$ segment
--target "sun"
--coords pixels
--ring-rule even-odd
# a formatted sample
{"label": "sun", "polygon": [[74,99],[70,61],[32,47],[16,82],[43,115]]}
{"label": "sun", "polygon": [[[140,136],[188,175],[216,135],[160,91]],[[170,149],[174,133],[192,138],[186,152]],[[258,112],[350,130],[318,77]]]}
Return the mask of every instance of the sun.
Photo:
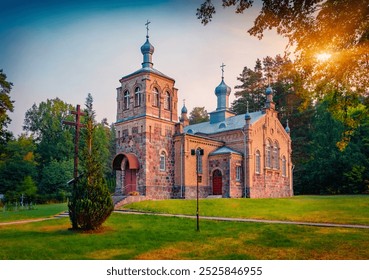
{"label": "sun", "polygon": [[324,53],[320,53],[316,55],[317,60],[321,62],[325,62],[331,58],[331,54],[330,53],[322,52]]}

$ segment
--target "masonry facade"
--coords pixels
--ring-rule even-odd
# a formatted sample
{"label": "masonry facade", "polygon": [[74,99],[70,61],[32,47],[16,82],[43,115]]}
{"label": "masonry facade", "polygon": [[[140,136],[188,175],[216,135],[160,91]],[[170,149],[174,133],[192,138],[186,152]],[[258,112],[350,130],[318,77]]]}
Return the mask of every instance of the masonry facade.
{"label": "masonry facade", "polygon": [[[279,121],[273,98],[273,89],[266,89],[267,101],[262,111],[236,115],[230,111],[228,101],[231,89],[225,84],[223,74],[220,83],[215,89],[217,104],[216,110],[210,113],[210,122],[189,125],[187,110],[184,104],[178,117],[178,91],[175,87],[175,80],[165,75],[153,67],[152,58],[154,51],[147,34],[146,42],[141,48],[143,59],[142,67],[135,72],[120,78],[120,85],[117,89],[117,120],[115,124],[116,132],[117,153],[113,161],[113,167],[117,175],[116,196],[140,195],[150,199],[196,198],[198,185],[199,197],[215,196],[240,198],[287,197],[293,195],[290,129],[287,125],[285,129]],[[202,150],[201,155],[192,151]]]}

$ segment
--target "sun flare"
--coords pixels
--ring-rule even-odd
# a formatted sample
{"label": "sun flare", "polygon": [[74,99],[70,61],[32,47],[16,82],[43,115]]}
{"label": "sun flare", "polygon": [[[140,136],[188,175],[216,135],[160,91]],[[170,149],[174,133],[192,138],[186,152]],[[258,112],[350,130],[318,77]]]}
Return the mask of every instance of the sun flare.
{"label": "sun flare", "polygon": [[323,62],[324,62],[330,59],[331,58],[331,54],[329,53],[319,53],[321,54],[317,54],[316,57],[318,61]]}

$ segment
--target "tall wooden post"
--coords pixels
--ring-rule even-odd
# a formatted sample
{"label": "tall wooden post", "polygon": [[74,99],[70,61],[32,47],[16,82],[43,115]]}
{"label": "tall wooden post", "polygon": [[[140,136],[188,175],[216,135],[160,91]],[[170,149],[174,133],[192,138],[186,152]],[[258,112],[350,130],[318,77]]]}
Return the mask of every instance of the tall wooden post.
{"label": "tall wooden post", "polygon": [[75,122],[65,121],[63,121],[63,125],[64,124],[76,127],[75,128],[75,136],[74,159],[74,184],[76,184],[78,177],[78,152],[80,132],[80,128],[86,126],[80,123],[80,117],[86,115],[80,109],[80,105],[77,105],[76,107],[76,111],[71,111],[71,114],[75,115]]}

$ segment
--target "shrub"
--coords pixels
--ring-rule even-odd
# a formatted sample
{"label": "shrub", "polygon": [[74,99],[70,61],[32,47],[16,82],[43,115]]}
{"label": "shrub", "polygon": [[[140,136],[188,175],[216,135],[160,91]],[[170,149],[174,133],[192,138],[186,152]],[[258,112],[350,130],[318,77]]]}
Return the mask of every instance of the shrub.
{"label": "shrub", "polygon": [[107,185],[101,179],[90,184],[86,178],[82,178],[77,183],[72,193],[72,196],[68,204],[69,214],[73,229],[94,230],[99,228],[110,215],[114,207]]}

